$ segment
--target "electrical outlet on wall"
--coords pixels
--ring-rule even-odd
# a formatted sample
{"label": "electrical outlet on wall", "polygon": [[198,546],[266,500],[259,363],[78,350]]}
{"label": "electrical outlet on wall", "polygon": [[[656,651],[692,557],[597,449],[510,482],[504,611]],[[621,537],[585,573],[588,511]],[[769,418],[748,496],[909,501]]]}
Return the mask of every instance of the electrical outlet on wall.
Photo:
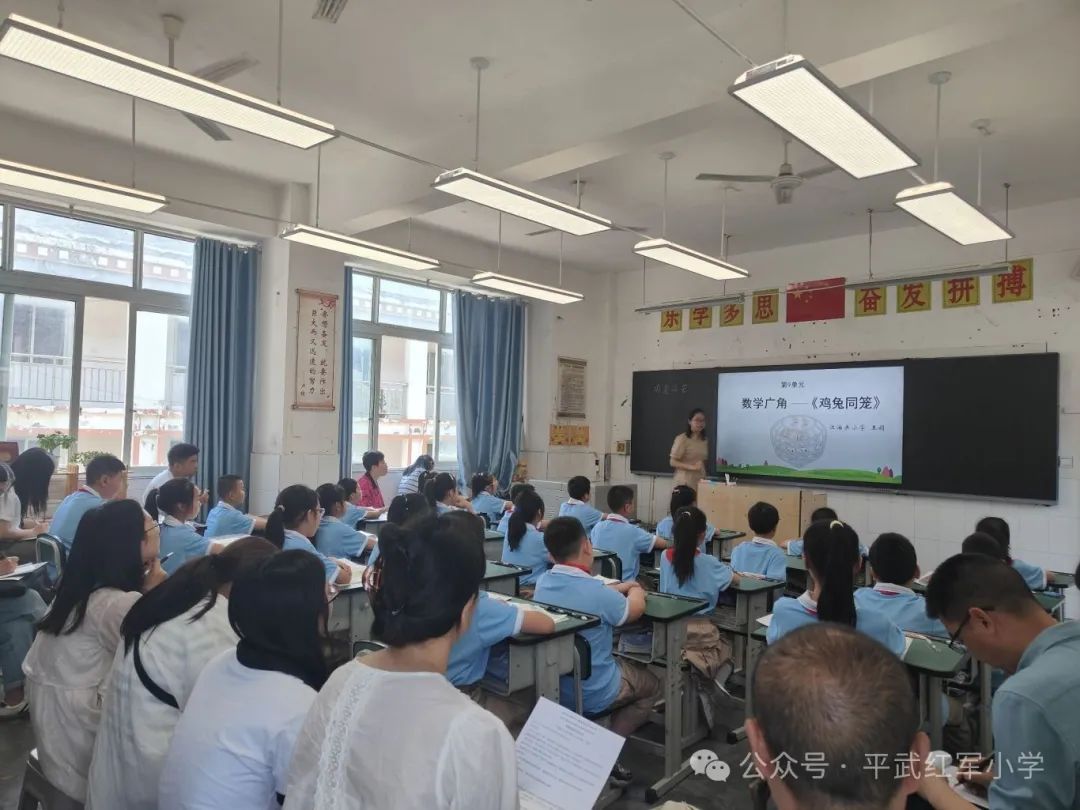
{"label": "electrical outlet on wall", "polygon": [[630,451],[630,440],[617,440],[615,443],[615,453],[621,455],[628,455]]}

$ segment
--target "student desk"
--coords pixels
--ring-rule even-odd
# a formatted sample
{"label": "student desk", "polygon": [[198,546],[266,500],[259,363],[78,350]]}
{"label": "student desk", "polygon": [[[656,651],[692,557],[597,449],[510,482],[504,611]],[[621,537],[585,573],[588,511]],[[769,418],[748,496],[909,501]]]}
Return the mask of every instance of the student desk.
{"label": "student desk", "polygon": [[[785,560],[788,576],[788,582],[792,587],[801,591],[809,587],[807,570],[805,558],[801,556],[792,555],[785,552]],[[869,561],[863,558],[863,563],[859,573],[855,577],[854,583],[855,587],[866,587],[870,585]]]}
{"label": "student desk", "polygon": [[1048,581],[1047,590],[1050,590],[1059,592],[1075,585],[1075,579],[1073,573],[1048,571]]}
{"label": "student desk", "polygon": [[616,552],[609,551],[594,547],[593,552],[593,559],[592,572],[594,575],[598,574],[613,579],[622,580],[622,563]]}
{"label": "student desk", "polygon": [[361,519],[357,521],[355,528],[378,537],[384,527],[389,523],[385,513],[378,518],[370,519]]}
{"label": "student desk", "polygon": [[[689,764],[682,761],[683,739],[683,681],[681,661],[689,620],[709,604],[705,601],[669,594],[647,593],[643,620],[650,622],[653,630],[652,653],[646,656],[622,653],[624,657],[661,667],[664,671],[662,693],[665,705],[664,716],[664,749],[665,777],[650,788],[647,794],[651,802],[668,792],[690,773]],[[662,626],[663,632],[657,632]]]}
{"label": "student desk", "polygon": [[504,696],[524,689],[535,688],[536,698],[546,697],[556,703],[560,703],[560,676],[571,674],[574,669],[574,637],[577,632],[597,626],[601,621],[594,616],[520,598],[497,595],[490,597],[517,604],[538,606],[557,617],[554,632],[548,635],[519,634],[508,639],[508,679],[506,683],[486,676],[482,683],[485,689]]}
{"label": "student desk", "polygon": [[503,534],[493,530],[485,529],[484,552],[485,559],[497,561],[501,560],[502,552]]}
{"label": "student desk", "polygon": [[531,569],[521,566],[489,560],[486,563],[486,570],[481,582],[481,589],[494,593],[505,594],[511,596],[517,596],[519,591],[519,581],[520,577],[529,573]]}
{"label": "student desk", "polygon": [[777,591],[786,587],[786,581],[761,579],[743,575],[737,585],[733,584],[724,592],[736,593],[736,602],[733,611],[725,606],[719,605],[710,617],[719,628],[733,635],[735,642],[733,653],[734,660],[741,663],[740,669],[748,674],[752,650],[754,629],[758,626],[757,619],[771,613],[772,605]]}
{"label": "student desk", "polygon": [[941,696],[944,692],[944,683],[955,676],[968,659],[967,653],[951,649],[945,639],[930,640],[908,636],[910,643],[902,658],[903,663],[918,677],[918,694],[920,717],[927,720],[932,750],[939,750],[942,745],[942,729],[947,718],[942,716]]}
{"label": "student desk", "polygon": [[373,621],[373,612],[371,608],[369,595],[361,581],[355,581],[339,587],[338,595],[331,604],[330,614],[327,624],[327,632],[348,631],[351,655],[356,642],[370,640]]}

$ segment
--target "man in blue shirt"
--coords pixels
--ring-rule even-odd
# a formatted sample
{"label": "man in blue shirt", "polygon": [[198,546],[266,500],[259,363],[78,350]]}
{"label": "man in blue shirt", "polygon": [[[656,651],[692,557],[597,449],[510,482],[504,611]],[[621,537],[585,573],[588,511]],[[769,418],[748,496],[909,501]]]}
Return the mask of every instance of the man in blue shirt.
{"label": "man in blue shirt", "polygon": [[567,485],[568,501],[560,505],[559,516],[572,517],[578,519],[587,533],[591,533],[593,529],[605,515],[589,503],[591,496],[591,482],[586,476],[575,476],[569,480]]}
{"label": "man in blue shirt", "polygon": [[126,467],[123,462],[114,456],[106,454],[93,458],[86,466],[86,484],[67,496],[56,509],[50,524],[50,533],[57,537],[69,552],[79,524],[86,512],[126,493],[127,482]]}
{"label": "man in blue shirt", "polygon": [[[969,780],[987,788],[991,810],[1011,808],[1037,808],[1041,810],[1072,810],[1080,804],[1080,622],[1058,622],[1039,605],[1019,573],[1003,562],[981,554],[959,554],[948,559],[935,570],[927,587],[928,615],[941,619],[954,642],[962,643],[976,659],[1010,674],[994,695],[992,710],[993,736],[997,751],[990,770],[965,774]],[[943,779],[924,779],[919,793],[938,810],[969,810],[971,805],[954,794]]]}
{"label": "man in blue shirt", "polygon": [[666,541],[629,522],[629,517],[634,514],[635,506],[633,489],[617,484],[608,491],[608,503],[611,513],[603,520],[596,524],[590,535],[592,545],[603,550],[616,552],[622,562],[622,582],[631,582],[637,579],[640,563],[640,555],[651,552],[655,549],[665,549],[668,545]]}

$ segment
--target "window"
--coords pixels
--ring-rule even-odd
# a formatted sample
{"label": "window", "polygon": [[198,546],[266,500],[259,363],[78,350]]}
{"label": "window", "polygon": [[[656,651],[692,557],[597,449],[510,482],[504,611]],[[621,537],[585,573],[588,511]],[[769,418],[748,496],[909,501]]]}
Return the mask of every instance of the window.
{"label": "window", "polygon": [[0,247],[0,434],[24,447],[35,445],[38,434],[59,432],[75,437],[78,452],[110,452],[132,466],[163,466],[168,448],[183,437],[188,355],[190,294],[194,270],[194,241],[180,237],[151,233],[121,222],[73,217],[68,213],[0,203],[0,236],[6,219],[14,238]]}
{"label": "window", "polygon": [[356,469],[365,450],[376,448],[384,453],[391,468],[405,468],[421,454],[434,455],[443,466],[451,466],[457,459],[456,431],[457,409],[452,338],[448,330],[452,293],[352,271],[353,275],[352,372],[352,462]]}

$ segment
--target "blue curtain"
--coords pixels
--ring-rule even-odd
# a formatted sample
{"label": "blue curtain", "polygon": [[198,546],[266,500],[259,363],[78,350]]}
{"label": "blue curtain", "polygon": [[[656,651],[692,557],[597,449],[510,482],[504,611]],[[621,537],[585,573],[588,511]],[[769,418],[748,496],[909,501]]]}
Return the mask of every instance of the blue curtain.
{"label": "blue curtain", "polygon": [[186,439],[200,448],[200,484],[215,488],[218,477],[227,473],[241,475],[249,485],[253,419],[253,396],[256,332],[256,304],[259,252],[255,249],[199,237],[195,246],[186,413]]}
{"label": "blue curtain", "polygon": [[341,387],[339,399],[339,432],[340,478],[351,477],[352,435],[352,299],[353,272],[346,266],[345,271],[344,300],[342,310],[342,344],[340,368],[341,372]]}
{"label": "blue curtain", "polygon": [[491,472],[502,487],[509,485],[519,455],[523,418],[525,305],[514,300],[499,300],[460,293],[455,295],[455,350],[458,402],[458,454],[462,480],[479,471]]}

